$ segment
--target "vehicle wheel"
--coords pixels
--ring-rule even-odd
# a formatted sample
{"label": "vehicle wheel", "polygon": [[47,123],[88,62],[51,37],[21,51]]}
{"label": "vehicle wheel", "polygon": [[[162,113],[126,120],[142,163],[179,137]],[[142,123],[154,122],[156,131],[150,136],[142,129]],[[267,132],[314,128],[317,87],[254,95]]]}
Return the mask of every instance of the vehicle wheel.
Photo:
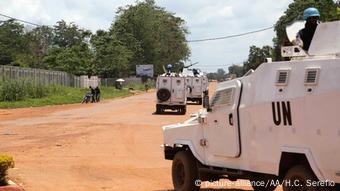
{"label": "vehicle wheel", "polygon": [[179,113],[182,115],[185,115],[186,113],[186,106],[184,106],[179,109]]}
{"label": "vehicle wheel", "polygon": [[164,102],[170,99],[171,95],[171,94],[169,90],[165,88],[162,88],[158,90],[157,93],[157,97],[160,101]]}
{"label": "vehicle wheel", "polygon": [[[259,176],[250,180],[251,182],[252,187],[254,190],[255,191],[274,191],[276,189],[277,185],[273,183],[277,183],[275,182],[278,180],[273,177],[268,177],[259,175]],[[275,181],[273,182],[267,182],[269,181]]]}
{"label": "vehicle wheel", "polygon": [[198,105],[202,105],[203,101],[203,98],[200,98],[198,101]]}
{"label": "vehicle wheel", "polygon": [[284,181],[282,185],[284,191],[318,191],[319,189],[310,185],[307,185],[307,181],[313,181],[318,180],[310,169],[305,167],[306,166],[299,165],[294,167],[289,170],[288,171],[284,178]]}
{"label": "vehicle wheel", "polygon": [[160,105],[156,105],[156,114],[161,114],[163,109],[162,109]]}
{"label": "vehicle wheel", "polygon": [[195,185],[195,181],[198,180],[198,170],[196,165],[196,161],[195,159],[190,152],[186,151],[179,151],[175,156],[173,160],[172,167],[172,175],[173,185],[176,191],[198,191],[200,187]]}
{"label": "vehicle wheel", "polygon": [[218,175],[214,174],[207,173],[203,172],[200,172],[199,175],[199,179],[202,181],[206,181],[213,182],[218,181],[222,178],[226,178],[224,177],[222,177]]}

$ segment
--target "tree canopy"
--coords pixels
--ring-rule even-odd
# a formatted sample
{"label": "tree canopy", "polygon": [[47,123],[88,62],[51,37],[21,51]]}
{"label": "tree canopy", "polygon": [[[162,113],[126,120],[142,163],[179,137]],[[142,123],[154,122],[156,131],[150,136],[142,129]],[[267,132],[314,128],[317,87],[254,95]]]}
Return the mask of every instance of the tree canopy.
{"label": "tree canopy", "polygon": [[26,45],[26,40],[27,42],[26,36],[24,32],[24,26],[12,19],[9,20],[0,22],[0,53],[1,51],[0,58],[0,64],[6,65],[9,64],[14,63],[15,60],[27,52],[28,48]]}
{"label": "tree canopy", "polygon": [[177,64],[181,61],[185,60],[189,57],[190,53],[185,36],[188,32],[184,25],[185,24],[184,20],[176,16],[172,13],[167,12],[164,8],[158,7],[153,0],[147,0],[144,2],[140,2],[135,5],[130,5],[124,8],[119,8],[115,22],[111,26],[109,33],[117,38],[121,42],[133,53],[131,61],[129,66],[131,70],[134,69],[137,64],[153,64],[156,72],[158,74],[163,72],[163,66],[167,64]]}
{"label": "tree canopy", "polygon": [[212,80],[222,81],[226,80],[227,76],[227,73],[222,68],[218,68],[220,69],[217,69],[217,71],[213,73],[208,73],[207,75],[208,79],[214,79]]}
{"label": "tree canopy", "polygon": [[156,75],[163,72],[163,65],[169,64],[178,65],[188,58],[190,53],[186,40],[187,31],[184,20],[165,10],[164,8],[157,6],[153,0],[138,1],[137,4],[119,8],[115,15],[115,19],[108,31],[99,30],[93,35],[90,30],[83,29],[73,23],[68,23],[63,20],[59,21],[52,27],[46,26],[40,26],[30,30],[15,20],[0,21],[0,64],[5,65],[14,65],[18,66],[59,70],[69,72],[78,75],[99,75],[102,77],[124,77],[135,74],[135,66],[138,64],[150,64],[154,65]]}

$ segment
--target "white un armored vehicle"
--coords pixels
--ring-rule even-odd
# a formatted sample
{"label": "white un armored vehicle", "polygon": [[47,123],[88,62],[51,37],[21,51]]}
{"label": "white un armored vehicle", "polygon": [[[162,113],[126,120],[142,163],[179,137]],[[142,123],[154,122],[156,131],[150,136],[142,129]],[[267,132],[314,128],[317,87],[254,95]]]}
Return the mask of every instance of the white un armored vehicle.
{"label": "white un armored vehicle", "polygon": [[202,73],[199,69],[185,69],[183,72],[183,73],[186,77],[186,81],[188,89],[186,90],[188,91],[187,96],[187,101],[190,101],[198,103],[200,105],[202,105],[203,99],[203,95],[208,95],[208,86],[209,84],[207,76]]}
{"label": "white un armored vehicle", "polygon": [[187,97],[186,84],[185,76],[181,75],[183,74],[172,73],[170,71],[160,76],[159,75],[156,82],[157,96],[156,113],[159,114],[163,113],[166,109],[175,110],[179,113],[184,115],[186,112]]}
{"label": "white un armored vehicle", "polygon": [[192,118],[182,124],[163,126],[165,159],[173,160],[172,169],[173,184],[176,190],[181,191],[198,190],[200,181],[213,180],[218,180],[223,177],[233,181],[239,179],[249,179],[254,189],[263,191],[274,190],[277,185],[281,184],[284,191],[300,190],[309,191],[324,190],[328,191],[339,190],[340,176],[340,127],[339,123],[340,115],[340,21],[319,24],[307,54],[299,46],[283,47],[282,54],[287,57],[295,57],[288,61],[265,63],[259,66],[254,72],[243,77],[225,82],[219,84],[208,108],[203,109]]}

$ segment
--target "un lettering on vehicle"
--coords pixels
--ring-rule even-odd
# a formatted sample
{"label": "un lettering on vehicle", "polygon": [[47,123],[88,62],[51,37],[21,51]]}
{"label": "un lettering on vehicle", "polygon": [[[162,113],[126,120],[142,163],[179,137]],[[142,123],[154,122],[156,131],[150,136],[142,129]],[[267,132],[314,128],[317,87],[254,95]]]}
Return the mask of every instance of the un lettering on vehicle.
{"label": "un lettering on vehicle", "polygon": [[292,121],[292,117],[291,106],[289,101],[279,101],[275,102],[272,102],[272,115],[273,123],[277,126],[282,126],[280,125],[287,126],[291,126],[293,125]]}

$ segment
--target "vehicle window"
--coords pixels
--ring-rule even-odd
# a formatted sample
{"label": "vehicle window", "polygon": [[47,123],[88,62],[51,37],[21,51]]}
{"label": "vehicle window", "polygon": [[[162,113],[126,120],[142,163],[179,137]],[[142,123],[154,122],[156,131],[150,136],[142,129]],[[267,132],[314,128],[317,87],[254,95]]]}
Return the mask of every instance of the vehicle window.
{"label": "vehicle window", "polygon": [[232,105],[233,96],[234,88],[229,88],[225,89],[217,91],[212,99],[211,103],[211,107],[219,105]]}

